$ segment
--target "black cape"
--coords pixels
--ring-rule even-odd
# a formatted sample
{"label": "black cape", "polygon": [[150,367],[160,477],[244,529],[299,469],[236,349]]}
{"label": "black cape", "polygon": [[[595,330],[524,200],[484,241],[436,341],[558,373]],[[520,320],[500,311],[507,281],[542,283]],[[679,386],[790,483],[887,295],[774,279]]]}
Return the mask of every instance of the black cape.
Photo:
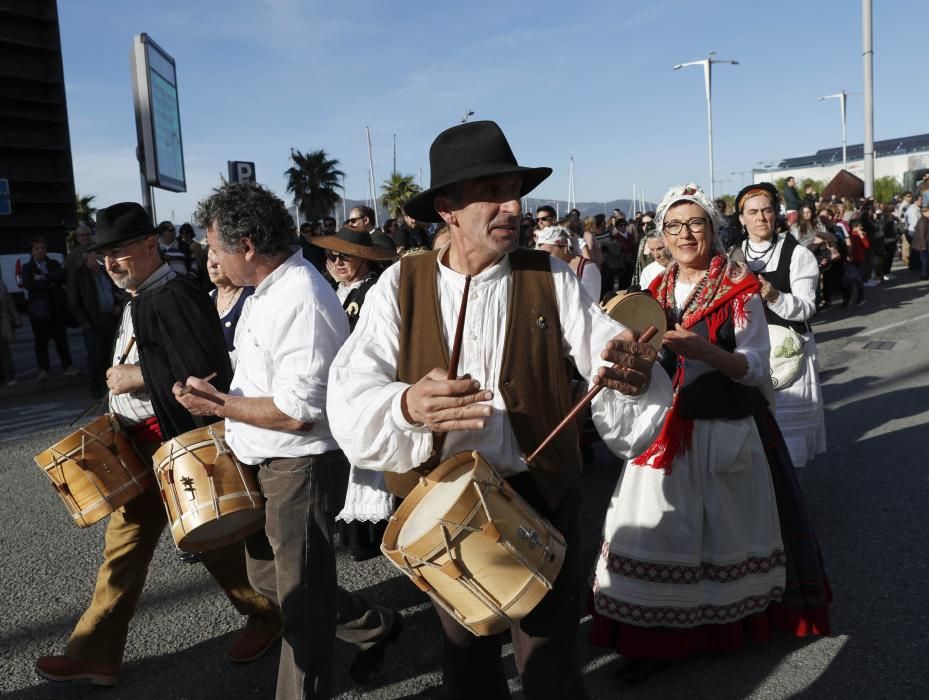
{"label": "black cape", "polygon": [[144,382],[165,440],[198,427],[218,421],[216,417],[194,417],[174,397],[172,389],[175,382],[185,382],[189,376],[204,377],[214,372],[216,376],[210,383],[221,392],[228,391],[232,376],[232,367],[226,350],[221,324],[211,299],[193,280],[178,277],[163,285],[137,295],[131,303],[132,319]]}

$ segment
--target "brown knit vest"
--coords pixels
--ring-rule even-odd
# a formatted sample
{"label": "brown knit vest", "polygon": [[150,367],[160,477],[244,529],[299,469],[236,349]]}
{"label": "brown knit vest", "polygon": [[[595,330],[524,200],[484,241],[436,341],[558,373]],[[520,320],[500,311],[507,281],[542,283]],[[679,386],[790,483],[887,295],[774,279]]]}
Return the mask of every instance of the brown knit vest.
{"label": "brown knit vest", "polygon": [[[571,409],[571,391],[562,344],[562,332],[548,253],[521,249],[509,255],[512,277],[499,386],[494,389],[503,396],[511,425],[521,450],[526,455],[533,451]],[[401,258],[398,301],[400,314],[397,381],[414,384],[435,367],[448,368],[450,353],[443,336],[438,291],[437,252]],[[576,425],[572,422],[530,466],[534,482],[550,507],[555,508],[573,488],[582,470]],[[427,466],[437,465],[444,441],[444,435],[434,433],[434,449]]]}

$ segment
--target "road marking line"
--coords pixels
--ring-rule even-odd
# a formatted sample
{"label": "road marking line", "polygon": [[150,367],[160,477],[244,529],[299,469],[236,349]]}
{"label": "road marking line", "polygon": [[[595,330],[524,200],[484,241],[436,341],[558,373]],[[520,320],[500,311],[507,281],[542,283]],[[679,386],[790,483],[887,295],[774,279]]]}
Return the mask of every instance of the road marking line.
{"label": "road marking line", "polygon": [[859,336],[869,336],[902,325],[926,318],[929,318],[929,312],[912,318],[896,322],[861,333],[857,334]]}

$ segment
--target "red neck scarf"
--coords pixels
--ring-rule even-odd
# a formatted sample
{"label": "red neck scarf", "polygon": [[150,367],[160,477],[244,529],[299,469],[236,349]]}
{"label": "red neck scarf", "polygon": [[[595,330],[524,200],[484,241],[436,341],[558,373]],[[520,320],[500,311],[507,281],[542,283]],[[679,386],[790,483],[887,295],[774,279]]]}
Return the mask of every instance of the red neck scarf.
{"label": "red neck scarf", "polygon": [[[747,321],[747,302],[760,288],[760,283],[745,265],[728,260],[724,255],[718,254],[712,258],[704,280],[695,295],[686,302],[686,307],[681,311],[677,309],[674,293],[680,267],[675,263],[651,283],[649,290],[667,313],[669,330],[679,323],[688,330],[701,321],[706,321],[709,341],[717,345],[719,329],[730,318],[736,325],[743,326]],[[666,474],[670,474],[672,459],[690,449],[694,420],[680,417],[677,411],[680,391],[684,384],[684,360],[679,356],[677,370],[673,378],[674,397],[661,431],[653,444],[633,461],[634,465],[663,469]]]}

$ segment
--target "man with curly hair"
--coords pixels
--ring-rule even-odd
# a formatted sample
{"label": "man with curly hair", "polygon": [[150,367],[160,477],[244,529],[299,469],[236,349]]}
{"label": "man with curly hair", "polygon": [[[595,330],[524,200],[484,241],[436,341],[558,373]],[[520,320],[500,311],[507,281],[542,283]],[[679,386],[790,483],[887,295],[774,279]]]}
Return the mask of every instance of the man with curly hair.
{"label": "man with curly hair", "polygon": [[399,634],[400,616],[338,587],[332,538],[334,517],[344,502],[349,465],[330,431],[325,410],[329,365],[349,334],[348,319],[332,288],[292,242],[294,226],[284,203],[267,189],[252,184],[228,184],[200,202],[195,217],[206,230],[209,247],[233,285],[256,287],[246,304],[235,333],[236,363],[229,393],[219,392],[209,383],[191,376],[186,383],[195,390],[184,395],[181,382],[173,388],[178,401],[194,415],[213,415],[225,418],[226,442],[243,463],[257,466],[259,481],[266,500],[266,530],[246,541],[249,577],[256,589],[279,601],[285,622],[277,686],[277,698],[325,698],[330,696],[334,639],[338,623],[338,636],[361,649],[349,672],[355,682],[364,682],[377,666],[387,644]]}

